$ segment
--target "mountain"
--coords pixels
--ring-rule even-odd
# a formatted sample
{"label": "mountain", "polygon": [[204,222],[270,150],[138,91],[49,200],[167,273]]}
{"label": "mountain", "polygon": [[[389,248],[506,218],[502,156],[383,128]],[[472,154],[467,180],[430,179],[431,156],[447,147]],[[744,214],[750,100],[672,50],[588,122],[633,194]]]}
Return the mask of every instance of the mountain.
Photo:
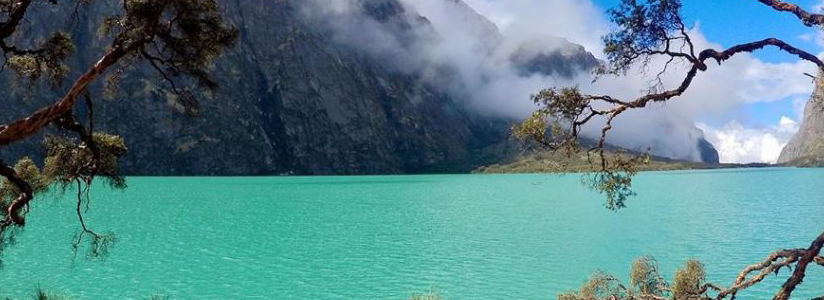
{"label": "mountain", "polygon": [[[196,117],[187,116],[176,97],[163,91],[164,82],[145,64],[127,65],[118,75],[120,80],[115,91],[110,91],[101,83],[92,87],[91,95],[100,95],[95,108],[95,129],[123,135],[130,150],[122,162],[122,172],[133,175],[261,175],[284,174],[373,174],[439,172],[462,172],[500,161],[513,153],[514,143],[508,142],[511,119],[480,114],[466,105],[468,99],[424,78],[431,75],[432,69],[414,70],[415,61],[405,61],[404,53],[386,52],[384,45],[342,39],[331,30],[334,26],[322,26],[307,16],[305,1],[274,0],[264,1],[227,0],[221,2],[225,17],[240,30],[239,42],[215,63],[211,72],[221,88],[214,94],[202,92],[197,95],[200,102]],[[438,38],[428,20],[407,9],[397,0],[353,0],[361,30],[380,27],[401,50],[413,50],[418,40]],[[56,10],[43,10],[30,18],[51,21],[47,24],[74,24],[66,27],[81,51],[68,62],[72,67],[71,79],[95,61],[105,44],[95,32],[103,16],[116,9],[117,2],[95,1],[78,10],[77,15],[67,16]],[[0,80],[12,88],[0,90],[0,97],[13,104],[0,111],[0,120],[13,120],[57,99],[68,83],[59,88],[18,85],[7,71]],[[555,72],[563,75],[572,70],[591,68],[595,58],[581,47],[569,43],[569,51],[519,56],[525,72]],[[499,38],[496,27],[459,0],[443,0],[451,2],[465,20],[486,24],[477,34],[489,36],[489,46]],[[10,161],[23,155],[42,156],[38,138],[4,149],[3,158]],[[24,34],[41,35],[49,30],[34,23],[23,29]],[[436,69],[446,82],[458,79],[450,69]],[[320,16],[326,22],[345,21]]]}
{"label": "mountain", "polygon": [[[129,174],[178,175],[303,174],[359,174],[431,172],[471,170],[486,145],[506,139],[508,121],[472,115],[446,93],[424,83],[413,75],[397,72],[391,66],[338,44],[325,30],[307,22],[295,1],[222,1],[225,17],[240,30],[239,42],[216,63],[212,72],[221,88],[214,95],[199,94],[200,104],[197,118],[185,116],[174,96],[163,93],[158,87],[164,84],[147,66],[139,65],[125,69],[116,94],[102,100],[96,109],[96,129],[123,134],[130,150],[122,163],[123,171]],[[93,30],[110,3],[95,1],[80,13],[80,20],[92,20],[75,28],[71,33],[81,49],[89,47],[97,51],[80,52],[71,64],[78,70],[88,66],[100,49]],[[400,34],[408,33],[410,25],[401,17],[404,8],[395,1],[364,1],[362,9],[378,22],[392,26]],[[0,112],[0,119],[7,120],[54,100],[59,91],[39,91],[15,109]],[[32,141],[16,153],[38,153],[38,141]],[[23,89],[5,97],[9,99],[25,99]],[[101,95],[99,85],[93,95]]]}
{"label": "mountain", "polygon": [[703,137],[703,130],[700,135],[702,136],[698,141],[698,149],[700,156],[700,162],[711,164],[720,164],[720,159],[719,154],[716,148],[708,141]]}
{"label": "mountain", "polygon": [[824,166],[824,74],[820,73],[815,80],[815,88],[810,98],[805,107],[803,115],[803,120],[799,130],[782,150],[777,163],[799,166]]}
{"label": "mountain", "polygon": [[565,39],[557,38],[550,38],[548,43],[562,46],[552,49],[547,49],[536,43],[527,43],[519,47],[510,58],[516,67],[521,76],[529,76],[535,74],[547,76],[556,76],[569,79],[582,72],[589,72],[599,66],[600,62],[591,54],[585,50],[583,46],[571,43]]}

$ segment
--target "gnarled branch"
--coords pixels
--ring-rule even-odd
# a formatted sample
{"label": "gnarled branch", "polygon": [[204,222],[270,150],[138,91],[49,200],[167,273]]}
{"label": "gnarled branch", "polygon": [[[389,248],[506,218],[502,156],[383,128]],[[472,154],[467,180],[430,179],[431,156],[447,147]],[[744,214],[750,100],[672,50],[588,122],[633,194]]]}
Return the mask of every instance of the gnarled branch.
{"label": "gnarled branch", "polygon": [[776,0],[757,0],[760,2],[778,11],[785,12],[789,12],[793,14],[800,19],[805,26],[812,27],[818,25],[824,25],[824,15],[820,14],[809,13],[803,9],[799,6],[794,4],[782,1]]}
{"label": "gnarled branch", "polygon": [[821,261],[818,256],[824,246],[824,232],[822,232],[811,244],[804,252],[802,256],[800,257],[792,274],[782,286],[773,298],[773,300],[784,300],[789,299],[790,295],[798,285],[802,283],[806,273],[806,269],[808,265],[816,260]]}
{"label": "gnarled branch", "polygon": [[42,108],[28,117],[14,121],[0,130],[0,147],[8,145],[26,138],[38,132],[47,125],[70,112],[81,92],[108,68],[114,64],[131,50],[139,44],[133,44],[127,49],[121,45],[117,45],[107,53],[85,73],[77,79],[66,94],[57,102],[52,105]]}
{"label": "gnarled branch", "polygon": [[703,62],[711,58],[716,60],[719,64],[736,54],[744,52],[751,52],[762,49],[767,46],[774,46],[785,52],[795,55],[802,59],[816,64],[820,68],[824,68],[824,62],[814,55],[810,53],[795,47],[779,39],[773,38],[768,38],[763,40],[734,46],[722,52],[718,52],[713,49],[706,49],[699,54],[699,60]]}
{"label": "gnarled branch", "polygon": [[14,169],[1,160],[0,161],[0,174],[4,177],[17,188],[18,196],[5,210],[6,215],[0,226],[4,227],[10,225],[16,225],[21,226],[25,224],[25,220],[20,215],[20,210],[28,204],[33,198],[33,191],[31,185],[20,177]]}

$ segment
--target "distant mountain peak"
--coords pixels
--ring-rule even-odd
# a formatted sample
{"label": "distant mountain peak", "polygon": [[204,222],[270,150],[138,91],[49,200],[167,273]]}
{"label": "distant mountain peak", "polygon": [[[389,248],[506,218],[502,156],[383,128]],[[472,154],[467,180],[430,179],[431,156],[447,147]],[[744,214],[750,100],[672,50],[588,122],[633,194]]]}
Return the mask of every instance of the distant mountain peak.
{"label": "distant mountain peak", "polygon": [[[548,76],[556,76],[570,79],[581,73],[589,73],[599,65],[599,60],[591,53],[586,50],[583,46],[572,43],[565,39],[554,37],[547,37],[544,42],[528,41],[522,44],[510,57],[517,70],[521,76],[541,75]],[[546,47],[546,45],[553,45],[553,47]]]}

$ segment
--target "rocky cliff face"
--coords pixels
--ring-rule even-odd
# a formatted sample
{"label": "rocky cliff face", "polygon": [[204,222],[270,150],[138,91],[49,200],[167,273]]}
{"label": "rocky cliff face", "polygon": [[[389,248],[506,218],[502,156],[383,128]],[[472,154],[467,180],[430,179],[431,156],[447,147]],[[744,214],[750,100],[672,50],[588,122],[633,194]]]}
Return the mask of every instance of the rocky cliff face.
{"label": "rocky cliff face", "polygon": [[564,39],[557,38],[551,43],[565,45],[555,49],[548,50],[536,45],[530,44],[523,45],[510,57],[521,76],[529,76],[534,74],[538,74],[546,76],[556,76],[566,78],[572,78],[576,75],[582,72],[589,72],[599,65],[599,61],[581,46],[569,42]]}
{"label": "rocky cliff face", "polygon": [[820,73],[816,80],[815,88],[810,99],[805,106],[802,123],[798,131],[783,149],[779,157],[778,163],[801,166],[824,166],[824,74]]}
{"label": "rocky cliff face", "polygon": [[[276,0],[262,1],[222,0],[225,17],[241,31],[237,46],[227,52],[213,67],[214,78],[222,87],[214,94],[201,94],[197,117],[186,116],[176,98],[158,88],[164,84],[148,66],[138,64],[125,68],[116,94],[103,93],[102,85],[95,86],[91,94],[100,95],[95,108],[96,129],[123,135],[130,150],[122,163],[124,173],[138,175],[260,175],[283,174],[367,174],[469,171],[478,166],[498,162],[507,152],[509,119],[477,115],[461,103],[466,100],[430,84],[414,72],[398,72],[399,67],[390,60],[343,45],[327,30],[305,20],[298,1]],[[104,43],[94,36],[97,25],[113,3],[97,1],[79,12],[80,24],[70,27],[70,33],[83,50],[70,62],[75,72],[70,78],[95,61]],[[397,0],[358,0],[364,16],[391,28],[401,42],[422,38],[409,30],[427,25],[424,17],[411,18]],[[14,104],[0,111],[0,120],[9,120],[23,116],[34,109],[54,101],[64,88],[52,89],[38,86],[31,89],[11,84],[11,79],[5,78],[7,84],[16,88],[0,90],[0,96]],[[595,59],[581,48],[576,60],[566,60],[564,54],[523,59],[539,62],[541,66],[524,70],[539,72],[561,72],[585,67]],[[36,138],[8,149],[3,158],[10,161],[21,155],[41,156],[39,142]],[[68,17],[55,13],[37,18],[59,20]],[[459,0],[449,0],[466,7]],[[34,34],[39,28],[28,28]],[[477,18],[473,11],[466,15]]]}
{"label": "rocky cliff face", "polygon": [[708,141],[703,137],[698,140],[698,150],[700,154],[700,162],[712,164],[720,164],[720,158],[717,149]]}
{"label": "rocky cliff face", "polygon": [[[125,174],[191,175],[198,174],[355,174],[428,172],[469,170],[479,163],[475,161],[486,146],[506,138],[507,122],[500,119],[476,117],[445,93],[426,84],[412,75],[396,72],[389,66],[337,44],[325,31],[305,22],[295,1],[223,1],[226,18],[240,29],[240,42],[216,63],[212,73],[221,87],[215,95],[200,94],[199,117],[187,117],[174,97],[163,93],[158,87],[164,83],[146,66],[137,65],[126,70],[116,95],[108,97],[96,107],[97,129],[122,134],[130,150],[122,164]],[[397,1],[365,1],[363,9],[379,22],[397,22],[397,30],[402,33],[405,25],[395,17],[403,12]],[[37,93],[14,109],[0,112],[0,118],[7,120],[24,114],[31,109],[54,100],[59,90]],[[94,25],[91,21],[75,29],[72,34],[79,44],[95,46]],[[97,50],[80,53],[73,65],[80,69],[94,60]],[[38,153],[37,140],[17,147],[17,153]],[[92,21],[96,12],[107,9],[104,5],[94,4],[82,13]],[[25,91],[12,91],[11,99],[23,99]]]}
{"label": "rocky cliff face", "polygon": [[[484,148],[507,138],[508,120],[475,116],[446,93],[428,85],[413,75],[397,72],[391,66],[339,45],[324,31],[302,19],[295,1],[237,1],[224,1],[225,16],[240,29],[239,43],[215,64],[213,73],[221,88],[215,95],[200,94],[199,117],[187,117],[175,98],[157,88],[164,83],[144,65],[131,66],[123,75],[117,94],[102,99],[96,108],[96,129],[122,134],[131,150],[122,163],[124,173],[166,175],[221,174],[350,174],[405,173],[471,170],[484,159],[495,159],[496,155],[485,155]],[[11,120],[56,99],[61,90],[40,89],[28,96],[25,88],[0,91],[6,99],[20,99],[13,109],[0,111],[0,120]],[[94,60],[102,44],[94,38],[94,21],[73,28],[72,35],[84,50],[71,64],[79,70]],[[404,9],[394,1],[365,1],[363,9],[379,22],[395,22],[400,33],[404,28],[396,17]],[[7,156],[38,155],[40,151],[37,139],[15,146]],[[95,2],[79,17],[95,20],[94,15],[109,8]],[[93,95],[101,95],[99,85]]]}

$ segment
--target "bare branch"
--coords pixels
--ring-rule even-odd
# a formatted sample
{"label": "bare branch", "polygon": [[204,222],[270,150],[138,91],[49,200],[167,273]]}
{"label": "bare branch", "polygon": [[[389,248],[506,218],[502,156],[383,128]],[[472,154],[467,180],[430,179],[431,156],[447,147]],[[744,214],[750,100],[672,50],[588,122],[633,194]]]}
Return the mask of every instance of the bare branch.
{"label": "bare branch", "polygon": [[763,48],[767,46],[774,46],[785,52],[795,55],[802,59],[816,64],[820,68],[824,69],[824,63],[814,55],[793,46],[781,40],[774,38],[768,38],[763,40],[734,46],[722,52],[718,52],[712,49],[706,49],[699,54],[699,60],[703,62],[711,58],[716,60],[719,64],[736,54],[744,52],[752,52]]}
{"label": "bare branch", "polygon": [[800,19],[805,26],[812,27],[818,25],[824,25],[824,15],[820,14],[816,14],[810,13],[806,11],[799,6],[794,4],[781,1],[777,0],[757,0],[760,2],[778,11],[786,12],[790,12]]}
{"label": "bare branch", "polygon": [[784,300],[789,299],[790,295],[799,284],[801,284],[805,276],[807,266],[816,259],[824,246],[824,231],[811,243],[810,247],[805,250],[804,254],[800,257],[792,274],[782,286],[773,298],[773,300]]}
{"label": "bare branch", "polygon": [[84,232],[89,234],[96,238],[100,236],[96,233],[90,230],[87,226],[84,220],[82,211],[81,209],[83,201],[84,189],[87,190],[89,189],[89,182],[87,182],[84,188],[83,183],[79,178],[75,180],[76,182],[77,193],[76,202],[76,213],[78,220],[81,225],[81,227]]}
{"label": "bare branch", "polygon": [[48,124],[54,121],[69,112],[74,105],[78,96],[92,82],[106,69],[113,64],[127,53],[125,49],[118,47],[106,54],[89,70],[79,78],[75,82],[66,95],[54,104],[43,108],[37,111],[28,117],[13,122],[7,125],[0,133],[0,146],[5,146],[28,137],[36,133]]}
{"label": "bare branch", "polygon": [[[785,250],[777,251],[771,254],[763,261],[749,266],[740,272],[733,284],[728,288],[724,289],[720,289],[715,299],[719,300],[724,299],[728,296],[734,296],[740,291],[748,288],[762,281],[768,274],[776,273],[782,268],[787,267],[798,261],[798,259],[803,253],[804,249],[797,249],[795,250]],[[754,277],[747,278],[751,273],[759,271]]]}
{"label": "bare branch", "polygon": [[0,161],[0,174],[13,184],[14,184],[18,191],[18,196],[5,210],[6,215],[0,226],[16,225],[21,226],[25,224],[25,221],[20,214],[20,210],[28,204],[33,198],[33,191],[31,185],[20,177],[14,169],[1,160]]}

